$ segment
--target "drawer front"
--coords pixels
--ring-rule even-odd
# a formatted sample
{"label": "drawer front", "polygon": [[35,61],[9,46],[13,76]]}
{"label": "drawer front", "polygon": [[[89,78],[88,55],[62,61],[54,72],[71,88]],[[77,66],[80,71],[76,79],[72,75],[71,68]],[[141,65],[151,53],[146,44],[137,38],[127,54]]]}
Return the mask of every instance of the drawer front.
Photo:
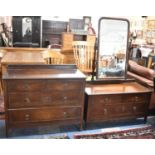
{"label": "drawer front", "polygon": [[116,106],[109,105],[98,108],[99,107],[93,108],[89,108],[88,115],[87,114],[87,119],[88,121],[95,120],[104,120],[120,118],[126,117],[131,118],[138,116],[144,116],[146,113],[145,108],[146,110],[146,104],[142,104],[144,103],[136,105],[131,104],[125,105],[121,105],[117,104]]}
{"label": "drawer front", "polygon": [[84,85],[83,81],[75,80],[49,80],[47,81],[46,82],[46,89],[47,91],[56,90],[64,91],[67,90],[79,90],[83,88],[83,83]]}
{"label": "drawer front", "polygon": [[87,121],[93,121],[107,120],[123,118],[131,118],[139,116],[143,116],[145,115],[148,108],[149,96],[150,98],[149,94],[125,94],[120,95],[103,95],[89,96],[88,99],[88,106],[87,117]]}
{"label": "drawer front", "polygon": [[9,122],[12,123],[32,122],[45,121],[65,120],[70,119],[80,119],[81,115],[81,108],[76,107],[66,108],[52,108],[48,107],[50,108],[35,109],[23,110],[12,110],[8,111],[9,118]]}
{"label": "drawer front", "polygon": [[94,107],[89,109],[89,111],[92,117],[96,116],[97,118],[97,116],[108,117],[114,117],[124,115],[128,115],[132,114],[133,108],[132,109],[132,104],[130,104],[126,106],[121,104],[117,104],[116,106],[109,105],[97,107],[97,106]]}
{"label": "drawer front", "polygon": [[43,90],[45,88],[45,84],[43,80],[11,80],[13,81],[8,81],[8,83],[7,87],[9,92],[13,92],[28,91],[34,91]]}
{"label": "drawer front", "polygon": [[38,106],[42,105],[42,100],[41,93],[39,92],[31,92],[33,93],[24,92],[26,93],[22,92],[21,93],[19,92],[15,93],[9,93],[8,97],[9,105],[8,103],[10,109],[11,108],[19,108],[26,107],[24,108],[29,107]]}
{"label": "drawer front", "polygon": [[144,102],[140,102],[142,103],[134,103],[133,106],[132,110],[133,108],[133,113],[134,115],[138,115],[145,114],[147,112],[148,106],[147,108],[148,105]]}
{"label": "drawer front", "polygon": [[150,96],[151,95],[144,93],[146,94],[141,93],[143,94],[124,94],[123,97],[124,103],[136,103],[147,102],[148,104]]}
{"label": "drawer front", "polygon": [[120,95],[96,95],[98,96],[93,96],[92,99],[92,104],[94,105],[99,104],[103,105],[101,104],[107,105],[119,103],[123,103],[122,98],[122,96]]}
{"label": "drawer front", "polygon": [[56,91],[43,93],[42,98],[42,102],[43,100],[44,105],[66,105],[64,106],[69,105],[81,105],[83,100],[81,102],[82,97],[82,93],[81,91],[77,91],[73,90],[74,91]]}
{"label": "drawer front", "polygon": [[63,106],[72,105],[81,105],[83,100],[82,99],[82,92],[80,91],[71,91],[73,92],[67,91],[54,91],[50,92],[32,92],[34,93],[25,92],[9,93],[8,99],[9,103],[9,108],[19,108],[26,107],[24,108],[31,107],[50,106],[65,105]]}

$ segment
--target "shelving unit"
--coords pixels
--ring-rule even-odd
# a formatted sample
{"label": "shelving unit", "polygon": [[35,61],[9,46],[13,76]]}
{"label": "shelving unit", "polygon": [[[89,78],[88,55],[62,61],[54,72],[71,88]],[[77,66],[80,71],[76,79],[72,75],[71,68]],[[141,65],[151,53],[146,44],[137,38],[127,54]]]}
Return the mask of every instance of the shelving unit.
{"label": "shelving unit", "polygon": [[67,30],[67,26],[68,22],[59,21],[55,21],[43,20],[42,23],[43,27],[42,25],[42,45],[43,47],[47,47],[49,43],[50,44],[61,44],[62,42],[61,38],[62,32],[66,32]]}

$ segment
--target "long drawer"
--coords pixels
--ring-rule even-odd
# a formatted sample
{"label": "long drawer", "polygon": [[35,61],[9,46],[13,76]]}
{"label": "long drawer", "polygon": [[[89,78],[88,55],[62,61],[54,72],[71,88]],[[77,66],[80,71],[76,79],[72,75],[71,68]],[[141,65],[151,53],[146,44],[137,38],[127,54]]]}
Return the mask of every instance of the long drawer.
{"label": "long drawer", "polygon": [[144,115],[146,111],[145,112],[146,108],[146,103],[139,103],[135,104],[117,104],[114,106],[110,105],[102,106],[90,106],[88,112],[88,120],[95,119],[102,119],[115,118],[119,117],[118,118],[122,116],[126,116],[130,117],[131,115],[131,117],[139,115]]}
{"label": "long drawer", "polygon": [[92,97],[92,102],[90,103],[95,104],[100,104],[109,105],[113,104],[113,105],[117,103],[121,104],[122,102],[122,104],[135,103],[139,103],[143,102],[148,101],[150,96],[148,95],[150,94],[145,94],[142,93],[138,94],[125,94],[121,95],[123,94],[117,95],[119,94],[113,95],[97,95]]}
{"label": "long drawer", "polygon": [[9,94],[8,98],[9,102],[8,107],[11,108],[20,108],[24,107],[26,108],[31,107],[48,106],[55,106],[62,105],[66,106],[75,105],[81,105],[82,103],[81,97],[82,93],[82,91],[76,91],[72,90],[74,91],[60,91],[36,92],[31,93],[29,92],[20,92],[14,93],[16,92],[10,93]]}
{"label": "long drawer", "polygon": [[79,107],[74,107],[66,108],[64,107],[56,108],[46,107],[48,108],[34,109],[27,109],[13,110],[9,110],[8,113],[9,123],[15,123],[30,122],[47,121],[63,120],[70,119],[80,119],[81,113],[81,108]]}
{"label": "long drawer", "polygon": [[63,91],[68,90],[78,90],[83,89],[83,87],[84,81],[75,80],[71,80],[67,79],[68,80],[16,80],[8,81],[8,83],[7,88],[9,92],[13,92],[30,91],[39,91],[37,90],[44,91],[59,90]]}

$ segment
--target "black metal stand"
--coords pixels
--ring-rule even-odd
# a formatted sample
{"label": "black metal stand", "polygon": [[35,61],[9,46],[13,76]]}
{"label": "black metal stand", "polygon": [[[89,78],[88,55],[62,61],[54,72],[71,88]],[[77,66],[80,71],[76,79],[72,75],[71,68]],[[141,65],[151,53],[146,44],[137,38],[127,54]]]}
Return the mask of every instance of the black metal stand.
{"label": "black metal stand", "polygon": [[155,76],[153,79],[154,89],[154,93],[155,91]]}
{"label": "black metal stand", "polygon": [[96,72],[95,72],[97,64],[96,59],[97,61],[96,57],[97,57],[98,43],[97,39],[96,38],[94,49],[94,55],[92,67],[92,76],[91,81],[94,81],[94,77],[96,76]]}

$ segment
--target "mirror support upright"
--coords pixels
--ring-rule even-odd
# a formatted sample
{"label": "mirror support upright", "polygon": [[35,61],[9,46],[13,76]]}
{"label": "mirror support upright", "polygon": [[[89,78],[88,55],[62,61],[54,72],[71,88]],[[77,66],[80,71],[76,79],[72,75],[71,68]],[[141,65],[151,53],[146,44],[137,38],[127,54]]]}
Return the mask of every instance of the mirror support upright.
{"label": "mirror support upright", "polygon": [[94,81],[96,79],[94,77],[96,76],[96,72],[95,69],[96,71],[97,62],[96,55],[97,57],[98,45],[98,41],[96,37],[96,39],[94,49],[94,55],[92,67],[92,76],[91,81]]}

